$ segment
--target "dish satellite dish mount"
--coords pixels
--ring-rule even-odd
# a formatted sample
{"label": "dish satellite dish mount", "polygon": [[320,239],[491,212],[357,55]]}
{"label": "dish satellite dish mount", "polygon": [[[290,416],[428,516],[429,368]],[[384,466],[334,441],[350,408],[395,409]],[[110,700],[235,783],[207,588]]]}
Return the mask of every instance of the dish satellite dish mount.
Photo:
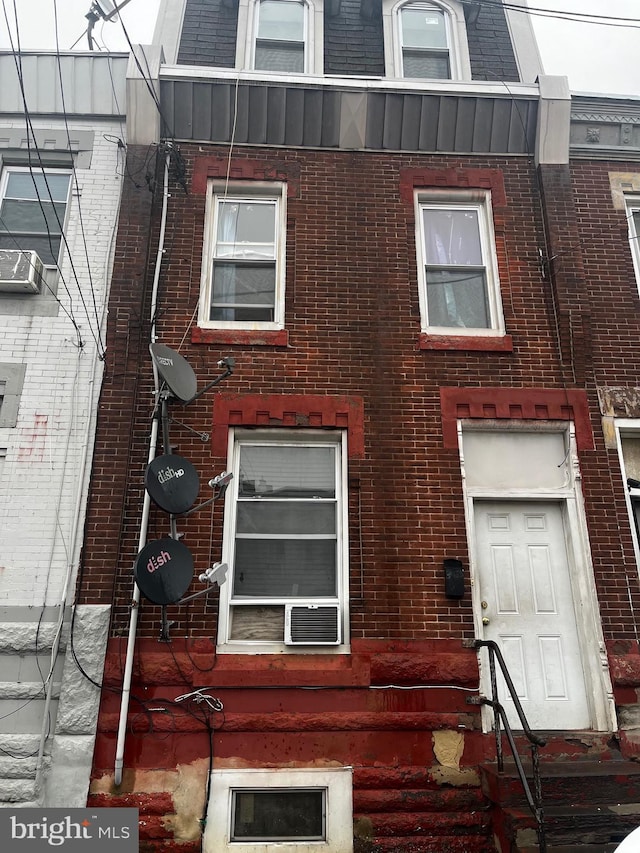
{"label": "dish satellite dish mount", "polygon": [[170,533],[168,537],[149,543],[140,551],[134,564],[134,574],[140,591],[144,597],[161,607],[161,640],[169,641],[169,630],[171,623],[167,620],[166,609],[169,604],[178,604],[209,593],[216,583],[219,587],[226,579],[227,564],[217,563],[199,575],[199,580],[207,584],[205,588],[184,598],[193,577],[193,558],[188,548],[180,542],[177,527],[177,517],[185,517],[207,506],[224,495],[233,475],[225,471],[208,482],[213,491],[213,497],[194,507],[199,488],[199,478],[193,465],[183,457],[173,454],[169,432],[170,421],[169,406],[173,403],[190,404],[233,373],[235,362],[234,358],[223,358],[217,365],[225,370],[198,392],[195,372],[185,358],[174,350],[160,343],[152,343],[149,348],[153,364],[161,381],[156,416],[161,421],[163,454],[150,461],[145,473],[145,489],[158,507],[169,514]]}

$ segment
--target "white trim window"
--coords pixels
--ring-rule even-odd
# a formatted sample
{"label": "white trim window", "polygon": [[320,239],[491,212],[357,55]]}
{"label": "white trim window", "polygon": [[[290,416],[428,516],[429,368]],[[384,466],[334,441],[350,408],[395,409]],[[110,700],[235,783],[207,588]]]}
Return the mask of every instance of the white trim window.
{"label": "white trim window", "polygon": [[383,0],[383,25],[385,41],[386,69],[387,76],[401,77],[413,79],[448,80],[471,79],[471,72],[463,5],[455,0],[444,2],[440,0],[394,0]]}
{"label": "white trim window", "polygon": [[308,32],[309,28],[307,4],[298,0],[261,0],[255,4],[255,39],[253,45],[253,55],[252,68],[264,71],[286,73],[305,73],[308,69]]}
{"label": "white trim window", "polygon": [[640,196],[630,196],[625,198],[627,216],[629,233],[629,239],[634,266],[637,285],[640,291]]}
{"label": "white trim window", "polygon": [[626,489],[627,505],[638,566],[640,570],[640,420],[634,419],[616,421],[620,462]]}
{"label": "white trim window", "polygon": [[275,651],[343,650],[347,623],[346,554],[346,435],[341,432],[259,430],[235,432],[232,449],[234,479],[227,494],[224,559],[230,566],[228,581],[222,586],[219,643],[230,651],[255,651],[266,646]]}
{"label": "white trim window", "polygon": [[0,183],[0,249],[36,251],[45,268],[54,269],[58,266],[67,211],[71,178],[70,172],[58,169],[30,169],[26,167],[7,167],[3,171]]}
{"label": "white trim window", "polygon": [[212,771],[209,813],[204,839],[204,853],[220,853],[231,849],[236,853],[261,853],[275,845],[280,853],[291,853],[312,849],[321,853],[347,853],[353,849],[352,828],[352,769],[347,767],[327,770],[314,768],[222,770]]}
{"label": "white trim window", "polygon": [[208,191],[199,325],[206,327],[245,329],[281,329],[284,325],[284,286],[286,214],[285,210],[286,188],[284,184],[262,183],[241,186],[225,187],[211,182]]}
{"label": "white trim window", "polygon": [[480,191],[451,191],[444,193],[416,192],[416,236],[420,305],[423,330],[432,334],[463,335],[504,335],[504,330],[492,218],[490,192]]}

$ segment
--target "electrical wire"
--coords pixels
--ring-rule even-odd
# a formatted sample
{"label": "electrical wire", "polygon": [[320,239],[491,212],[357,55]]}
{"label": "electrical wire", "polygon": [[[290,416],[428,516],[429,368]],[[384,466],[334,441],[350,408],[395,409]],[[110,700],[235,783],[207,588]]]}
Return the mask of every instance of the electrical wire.
{"label": "electrical wire", "polygon": [[[32,149],[35,151],[39,165],[41,175],[49,197],[54,215],[60,231],[60,238],[65,247],[70,266],[87,319],[90,332],[99,351],[100,346],[92,327],[88,310],[76,270],[73,258],[65,233],[64,224],[60,219],[49,183],[47,174],[38,144],[27,101],[22,66],[22,57],[16,0],[13,0],[17,50],[11,35],[8,15],[5,0],[2,0],[3,11],[9,33],[9,37],[20,88],[27,132],[28,167],[45,226],[52,255],[69,299],[69,312],[73,314],[72,297],[61,270],[53,244],[53,238],[36,179],[31,154]],[[80,336],[78,340],[78,347],[85,346]],[[79,328],[76,323],[76,330],[79,335]]]}
{"label": "electrical wire", "polygon": [[[106,356],[106,347],[102,339],[95,289],[92,274],[81,203],[81,195],[77,172],[73,158],[71,164],[72,175],[76,193],[78,218],[85,257],[89,284],[97,329],[96,345],[98,349],[98,356],[102,361]],[[72,146],[65,101],[65,97],[59,41],[58,28],[58,15],[57,0],[53,0],[55,45],[56,62],[57,66],[63,118],[69,151],[73,150]]]}
{"label": "electrical wire", "polygon": [[565,20],[575,23],[585,23],[622,28],[640,28],[640,19],[636,18],[594,14],[582,12],[574,12],[570,10],[555,10],[532,6],[522,6],[500,0],[460,0],[463,6],[475,7],[481,10],[484,7],[492,7],[517,12],[535,17],[545,17],[553,19]]}

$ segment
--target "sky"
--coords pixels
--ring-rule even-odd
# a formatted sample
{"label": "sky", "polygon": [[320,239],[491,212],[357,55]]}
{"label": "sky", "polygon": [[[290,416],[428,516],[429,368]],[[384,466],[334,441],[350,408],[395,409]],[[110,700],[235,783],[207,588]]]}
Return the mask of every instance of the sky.
{"label": "sky", "polygon": [[[640,96],[640,0],[562,0],[528,0],[545,74],[567,75],[572,91]],[[22,49],[56,49],[54,10],[58,10],[58,41],[60,49],[88,50],[86,32],[88,22],[85,17],[93,0],[0,0],[0,49],[10,48],[6,20],[13,22],[17,8],[20,40]],[[123,24],[132,43],[151,43],[160,0],[130,0],[121,13],[122,22],[98,22],[93,31],[97,49],[103,47],[114,51],[129,50],[123,31]],[[573,16],[577,13],[604,16],[608,18],[632,18],[631,22],[612,21],[618,26],[608,26],[592,18],[590,23],[537,14],[536,10]]]}

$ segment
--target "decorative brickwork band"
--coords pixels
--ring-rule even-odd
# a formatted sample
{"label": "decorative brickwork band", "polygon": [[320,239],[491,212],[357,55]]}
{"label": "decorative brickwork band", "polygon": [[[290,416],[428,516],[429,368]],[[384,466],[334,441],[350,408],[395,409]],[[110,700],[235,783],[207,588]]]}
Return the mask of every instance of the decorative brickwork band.
{"label": "decorative brickwork band", "polygon": [[229,427],[325,428],[348,429],[348,450],[350,458],[364,458],[364,407],[362,397],[311,395],[272,395],[220,393],[216,396],[213,414],[213,454],[218,457],[226,457]]}
{"label": "decorative brickwork band", "polygon": [[586,392],[578,389],[500,388],[440,388],[444,447],[457,448],[457,419],[491,419],[563,421],[574,421],[577,445],[579,450],[594,450],[594,441],[590,419]]}
{"label": "decorative brickwork band", "polygon": [[400,172],[400,197],[408,204],[413,205],[413,194],[415,189],[482,189],[491,191],[491,198],[494,211],[507,204],[503,172],[498,169],[478,169],[449,168],[445,169],[405,169]]}
{"label": "decorative brickwork band", "polygon": [[299,165],[292,163],[286,163],[276,160],[270,161],[238,158],[234,157],[229,168],[228,158],[210,157],[196,157],[194,168],[191,190],[194,194],[205,194],[207,189],[207,182],[209,178],[227,179],[231,182],[242,180],[269,181],[278,181],[287,182],[287,197],[297,197],[299,186]]}

